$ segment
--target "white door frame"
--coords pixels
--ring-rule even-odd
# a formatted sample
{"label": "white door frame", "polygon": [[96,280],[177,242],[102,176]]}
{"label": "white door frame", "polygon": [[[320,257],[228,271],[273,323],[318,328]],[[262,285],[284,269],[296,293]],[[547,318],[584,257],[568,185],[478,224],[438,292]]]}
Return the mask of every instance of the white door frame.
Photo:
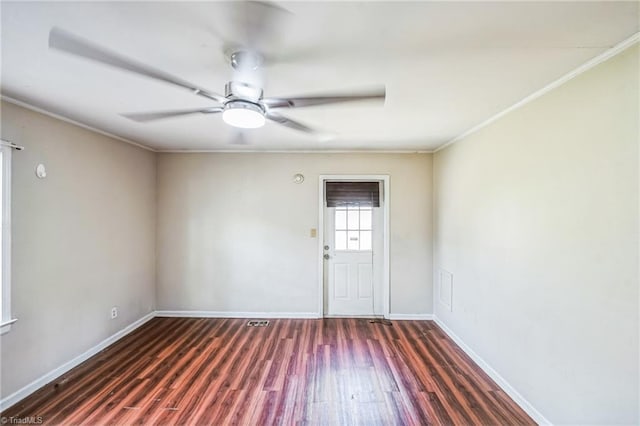
{"label": "white door frame", "polygon": [[382,277],[383,299],[383,316],[388,319],[390,311],[390,272],[389,267],[390,263],[389,246],[389,215],[390,193],[389,175],[319,175],[319,189],[318,194],[319,198],[318,259],[318,274],[319,278],[318,289],[318,318],[324,318],[324,224],[324,183],[327,181],[383,181],[383,186],[382,202],[383,210],[383,262]]}

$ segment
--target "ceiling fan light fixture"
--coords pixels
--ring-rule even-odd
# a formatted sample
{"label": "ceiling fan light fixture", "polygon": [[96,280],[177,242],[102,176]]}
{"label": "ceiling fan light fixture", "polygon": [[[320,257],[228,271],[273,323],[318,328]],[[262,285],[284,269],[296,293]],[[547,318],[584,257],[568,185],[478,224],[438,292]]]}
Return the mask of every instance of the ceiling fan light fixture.
{"label": "ceiling fan light fixture", "polygon": [[225,105],[222,117],[225,122],[230,125],[235,127],[248,129],[257,128],[264,126],[266,120],[264,114],[264,110],[259,105],[244,101],[239,100],[229,102]]}

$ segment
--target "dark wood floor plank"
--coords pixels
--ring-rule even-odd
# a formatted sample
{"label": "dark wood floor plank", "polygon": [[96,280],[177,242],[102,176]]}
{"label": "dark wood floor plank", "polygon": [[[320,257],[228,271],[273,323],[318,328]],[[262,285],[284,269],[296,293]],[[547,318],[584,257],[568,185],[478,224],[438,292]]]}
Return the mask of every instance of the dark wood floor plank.
{"label": "dark wood floor plank", "polygon": [[244,319],[155,318],[137,330],[0,414],[5,417],[41,416],[44,424],[201,425],[453,425],[527,425],[536,424],[432,321],[396,322],[391,326],[356,318],[315,320],[273,319],[268,327],[247,327]]}
{"label": "dark wood floor plank", "polygon": [[[125,368],[138,360],[128,352],[117,350],[124,344],[122,339],[102,351],[93,357],[91,362],[86,362],[81,364],[37,391],[33,394],[12,407],[13,410],[32,412],[36,409],[45,412],[52,412],[60,414],[66,408],[70,411],[74,410],[84,395],[92,396],[94,389],[99,388],[111,379],[115,365]],[[131,339],[136,339],[143,345],[150,344],[161,337],[163,318],[158,318],[158,322],[154,327],[148,322],[128,336],[126,340]],[[92,382],[93,387],[87,386],[86,382],[75,379],[85,376],[89,371],[101,380]],[[176,320],[171,327],[179,327],[181,323]]]}

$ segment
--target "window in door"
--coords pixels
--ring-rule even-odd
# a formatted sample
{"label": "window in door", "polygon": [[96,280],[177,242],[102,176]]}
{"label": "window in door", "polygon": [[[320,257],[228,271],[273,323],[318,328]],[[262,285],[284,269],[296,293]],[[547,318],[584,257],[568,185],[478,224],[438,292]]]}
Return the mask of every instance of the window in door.
{"label": "window in door", "polygon": [[368,206],[361,206],[359,202],[335,208],[335,250],[342,251],[372,251],[372,207]]}

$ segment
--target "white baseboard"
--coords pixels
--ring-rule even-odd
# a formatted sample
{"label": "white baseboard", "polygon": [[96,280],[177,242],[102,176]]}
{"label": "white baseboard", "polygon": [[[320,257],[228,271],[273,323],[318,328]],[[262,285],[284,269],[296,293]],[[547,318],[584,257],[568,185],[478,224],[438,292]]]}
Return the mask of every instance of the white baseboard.
{"label": "white baseboard", "polygon": [[548,420],[514,388],[495,370],[466,344],[447,326],[435,315],[434,320],[439,327],[492,379],[535,421],[540,425],[552,425],[552,423]]}
{"label": "white baseboard", "polygon": [[390,314],[389,319],[392,320],[432,320],[434,319],[434,315],[432,314]]}
{"label": "white baseboard", "polygon": [[[155,315],[161,317],[189,317],[212,318],[256,318],[277,319],[281,318],[298,319],[316,319],[321,317],[315,312],[240,312],[218,311],[177,311],[168,310],[164,311],[156,311]],[[433,320],[433,314],[390,314],[389,319],[394,320]],[[361,315],[324,315],[325,318],[345,318],[354,317],[361,318]]]}
{"label": "white baseboard", "polygon": [[280,318],[297,319],[317,319],[319,315],[315,312],[241,312],[219,311],[195,311],[161,310],[155,312],[155,316],[164,317],[188,317],[211,318],[253,318],[276,319]]}
{"label": "white baseboard", "polygon": [[0,411],[5,410],[47,384],[51,382],[86,360],[104,349],[110,345],[141,326],[145,323],[154,318],[155,313],[151,312],[107,338],[78,356],[53,370],[37,379],[10,395],[0,400]]}
{"label": "white baseboard", "polygon": [[323,313],[322,318],[333,319],[338,319],[342,318],[349,319],[372,319],[379,318],[382,316],[380,315],[373,315],[351,314],[324,314]]}

